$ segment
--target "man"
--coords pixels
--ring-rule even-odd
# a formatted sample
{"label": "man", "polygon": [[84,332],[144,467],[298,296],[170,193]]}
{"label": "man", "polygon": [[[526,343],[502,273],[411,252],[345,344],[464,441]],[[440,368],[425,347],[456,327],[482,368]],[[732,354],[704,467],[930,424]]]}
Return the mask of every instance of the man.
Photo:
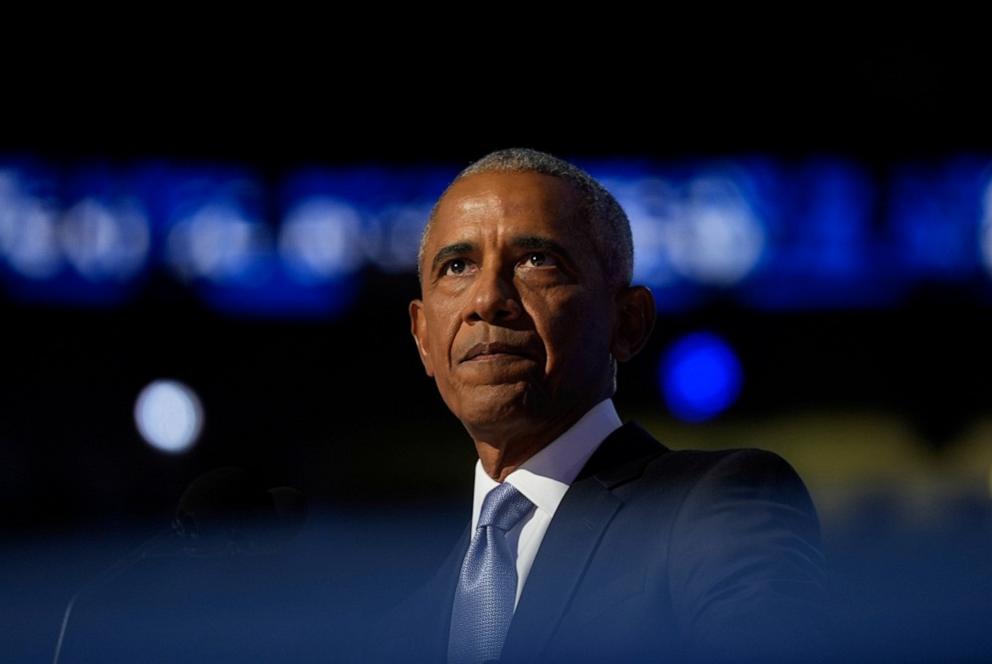
{"label": "man", "polygon": [[655,322],[655,303],[649,289],[631,285],[633,251],[628,220],[615,199],[583,171],[550,155],[525,148],[490,153],[461,172],[437,201],[425,228],[419,260],[422,297],[410,303],[411,328],[421,360],[449,409],[461,421],[478,451],[472,520],[434,578],[374,629],[372,654],[388,659],[461,662],[500,661],[628,661],[691,657],[741,660],[807,656],[820,647],[824,581],[817,515],[803,484],[789,464],[775,454],[749,448],[716,452],[670,451],[634,422],[622,424],[613,406],[617,363],[631,360],[646,344]]}

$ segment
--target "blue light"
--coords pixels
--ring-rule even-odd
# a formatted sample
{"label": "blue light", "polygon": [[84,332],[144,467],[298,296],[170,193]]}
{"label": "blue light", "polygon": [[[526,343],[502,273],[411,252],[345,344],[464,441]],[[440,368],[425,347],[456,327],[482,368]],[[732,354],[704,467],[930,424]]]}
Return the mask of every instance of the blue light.
{"label": "blue light", "polygon": [[[343,315],[354,302],[367,273],[414,274],[421,231],[435,201],[459,169],[458,164],[376,165],[305,167],[273,182],[246,167],[228,164],[184,165],[162,160],[119,166],[98,161],[57,167],[32,157],[0,155],[0,286],[11,299],[60,305],[117,306],[141,293],[151,276],[170,275],[214,308],[230,314],[319,317]],[[668,161],[623,158],[590,161],[586,166],[619,200],[630,221],[635,250],[634,281],[652,288],[660,312],[678,312],[730,302],[758,311],[900,307],[919,286],[980,287],[981,298],[992,297],[992,162],[988,155],[957,155],[936,162],[897,164],[883,176],[841,157],[813,157],[789,161],[757,155]]]}
{"label": "blue light", "polygon": [[65,256],[81,277],[92,283],[109,281],[122,282],[132,278],[144,268],[149,250],[150,232],[147,220],[140,206],[134,202],[121,202],[111,205],[96,198],[88,198],[80,201],[65,212],[62,219],[61,231],[62,249]]}
{"label": "blue light", "polygon": [[896,267],[911,281],[964,282],[981,274],[982,260],[981,231],[989,179],[989,159],[959,157],[938,165],[909,164],[898,169],[892,179],[888,224],[891,244],[897,258]]}
{"label": "blue light", "polygon": [[159,379],[143,388],[136,401],[134,409],[135,422],[141,436],[154,448],[164,452],[175,454],[185,452],[193,446],[202,430],[204,417],[200,400],[194,391],[179,381]]}
{"label": "blue light", "polygon": [[345,201],[327,197],[311,197],[300,200],[287,214],[283,221],[278,242],[278,251],[288,271],[303,283],[318,283],[353,273],[361,267],[364,257],[361,244],[363,233],[361,216],[357,210]]}
{"label": "blue light", "polygon": [[20,159],[0,169],[0,274],[13,298],[29,301],[97,306],[117,306],[138,291],[150,256],[151,229],[140,190],[129,173],[93,163],[57,175],[55,170]]}
{"label": "blue light", "polygon": [[266,189],[252,172],[235,168],[208,168],[177,172],[167,185],[164,240],[165,260],[175,275],[188,282],[211,282],[217,284],[257,284],[264,280],[273,249],[272,231],[266,220]]}
{"label": "blue light", "polygon": [[64,270],[64,261],[60,250],[58,223],[59,211],[54,190],[55,177],[41,169],[32,168],[33,164],[0,165],[0,260],[10,275],[18,280],[39,281],[54,279]]}
{"label": "blue light", "polygon": [[281,225],[273,221],[272,193],[254,173],[239,168],[203,167],[171,171],[156,199],[162,203],[155,211],[165,266],[214,310],[235,316],[322,318],[340,315],[355,300],[363,255],[358,244],[361,234],[359,213],[350,206],[349,199],[334,192],[296,188],[288,195],[281,191],[274,215],[282,219]]}
{"label": "blue light", "polygon": [[697,332],[684,337],[675,343],[663,357],[659,367],[659,383],[669,408],[677,418],[690,422],[701,422],[712,418],[728,408],[738,397],[742,384],[742,371],[740,363],[730,346],[717,335],[707,332]]}
{"label": "blue light", "polygon": [[732,161],[713,161],[654,165],[642,163],[635,168],[598,167],[593,170],[604,186],[614,194],[628,216],[635,249],[634,280],[655,290],[659,310],[674,311],[694,307],[707,292],[721,292],[744,284],[759,267],[768,252],[769,215],[775,213],[774,201],[767,195],[768,181],[777,182],[778,172],[762,160],[752,158]]}
{"label": "blue light", "polygon": [[768,238],[769,250],[753,275],[738,292],[739,301],[749,307],[768,310],[843,308],[884,306],[891,304],[898,295],[900,285],[878,244],[872,217],[876,200],[875,186],[869,173],[855,163],[835,158],[810,158],[784,168],[780,164],[778,181],[769,180],[764,198],[776,212],[769,216]]}

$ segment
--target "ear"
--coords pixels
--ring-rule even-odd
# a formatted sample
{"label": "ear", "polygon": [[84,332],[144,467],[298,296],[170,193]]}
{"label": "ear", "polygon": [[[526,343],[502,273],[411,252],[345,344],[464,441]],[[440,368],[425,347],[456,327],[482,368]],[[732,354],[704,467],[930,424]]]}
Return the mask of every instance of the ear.
{"label": "ear", "polygon": [[617,313],[611,348],[613,355],[618,361],[625,362],[634,357],[646,344],[653,330],[656,319],[656,307],[653,295],[647,287],[641,286],[624,287],[616,296]]}
{"label": "ear", "polygon": [[427,329],[427,322],[423,307],[423,302],[419,299],[414,299],[409,306],[409,311],[411,322],[411,332],[416,344],[420,358],[428,376],[433,377],[433,369],[431,359],[426,349],[428,344]]}

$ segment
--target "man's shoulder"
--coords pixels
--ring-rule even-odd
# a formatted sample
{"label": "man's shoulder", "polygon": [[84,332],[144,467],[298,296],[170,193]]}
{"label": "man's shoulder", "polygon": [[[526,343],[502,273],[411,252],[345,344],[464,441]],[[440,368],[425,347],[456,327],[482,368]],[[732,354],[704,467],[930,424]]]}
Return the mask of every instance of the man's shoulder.
{"label": "man's shoulder", "polygon": [[815,530],[819,528],[818,517],[809,490],[795,467],[779,453],[755,447],[734,447],[714,450],[689,448],[679,449],[659,443],[659,452],[646,459],[642,471],[628,487],[628,498],[636,500],[639,495],[649,502],[677,503],[681,514],[690,517],[702,511],[716,510],[729,515],[735,510],[763,511],[772,503],[794,509],[805,516],[805,522]]}
{"label": "man's shoulder", "polygon": [[646,466],[647,474],[655,474],[678,475],[686,479],[718,478],[729,481],[746,481],[752,483],[789,483],[799,480],[799,476],[795,468],[782,456],[776,452],[754,447],[736,447],[720,449],[668,449],[666,453],[650,460]]}
{"label": "man's shoulder", "polygon": [[[665,579],[678,629],[701,657],[734,662],[746,651],[759,660],[790,659],[790,654],[815,652],[827,639],[826,601],[828,581],[817,512],[805,484],[792,464],[777,452],[753,447],[736,447],[716,450],[672,449],[650,459],[629,498],[641,508],[634,511],[660,525],[667,551]],[[797,662],[806,658],[793,656]]]}
{"label": "man's shoulder", "polygon": [[636,423],[632,423],[642,439],[655,441],[658,450],[647,458],[644,468],[643,480],[677,479],[690,483],[703,479],[733,483],[741,482],[751,485],[786,485],[795,486],[803,484],[796,469],[780,454],[770,450],[754,447],[734,447],[719,449],[676,448],[661,440]]}
{"label": "man's shoulder", "polygon": [[[817,515],[804,484],[795,468],[781,454],[756,447],[731,447],[717,450],[679,449],[638,426],[629,426],[612,443],[613,450],[601,458],[595,482],[586,482],[579,490],[607,501],[606,491],[615,499],[616,510],[602,536],[602,542],[581,589],[577,621],[569,627],[568,637],[583,641],[593,624],[584,616],[595,615],[603,622],[620,615],[625,629],[644,635],[646,645],[662,624],[671,630],[657,644],[659,650],[670,647],[679,660],[686,653],[728,662],[752,656],[761,661],[777,661],[792,654],[803,655],[823,641],[824,592],[827,585]],[[567,517],[582,526],[585,513],[570,509]],[[603,639],[621,638],[607,629]],[[608,602],[612,608],[606,611],[599,608]]]}

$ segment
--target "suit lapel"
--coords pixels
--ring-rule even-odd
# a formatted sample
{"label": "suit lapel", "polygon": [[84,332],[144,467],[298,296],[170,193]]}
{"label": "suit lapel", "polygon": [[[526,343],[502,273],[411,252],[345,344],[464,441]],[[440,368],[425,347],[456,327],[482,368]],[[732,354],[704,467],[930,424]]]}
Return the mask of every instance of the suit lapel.
{"label": "suit lapel", "polygon": [[623,503],[611,490],[616,486],[640,475],[647,460],[668,450],[634,422],[628,422],[608,436],[590,458],[564,496],[545,534],[517,607],[505,642],[501,659],[507,661],[525,660],[539,654],[551,637],[568,605],[606,528]]}

